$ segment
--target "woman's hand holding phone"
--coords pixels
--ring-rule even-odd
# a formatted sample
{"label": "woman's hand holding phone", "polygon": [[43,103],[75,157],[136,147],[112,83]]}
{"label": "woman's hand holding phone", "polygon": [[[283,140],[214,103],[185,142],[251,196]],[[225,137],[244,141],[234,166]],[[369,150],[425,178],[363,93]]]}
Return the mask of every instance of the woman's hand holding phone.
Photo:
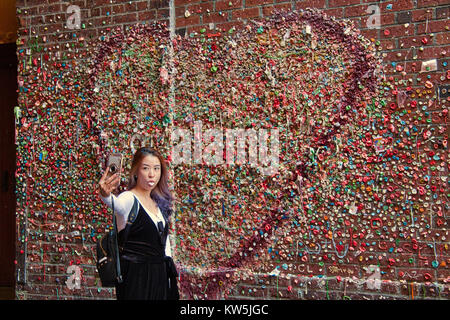
{"label": "woman's hand holding phone", "polygon": [[105,198],[109,196],[110,195],[112,191],[116,190],[120,183],[120,172],[118,172],[112,175],[108,175],[110,167],[108,165],[105,172],[101,178],[99,182],[99,191],[101,196]]}

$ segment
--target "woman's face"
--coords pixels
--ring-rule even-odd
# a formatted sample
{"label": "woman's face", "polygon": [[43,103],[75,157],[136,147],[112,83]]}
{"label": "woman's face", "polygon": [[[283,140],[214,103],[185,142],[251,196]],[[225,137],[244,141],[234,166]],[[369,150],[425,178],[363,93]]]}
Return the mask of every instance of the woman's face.
{"label": "woman's face", "polygon": [[137,179],[137,186],[141,189],[145,190],[150,191],[155,188],[158,183],[160,179],[161,173],[161,165],[158,157],[151,155],[147,155],[143,157],[143,158],[138,168],[136,173]]}

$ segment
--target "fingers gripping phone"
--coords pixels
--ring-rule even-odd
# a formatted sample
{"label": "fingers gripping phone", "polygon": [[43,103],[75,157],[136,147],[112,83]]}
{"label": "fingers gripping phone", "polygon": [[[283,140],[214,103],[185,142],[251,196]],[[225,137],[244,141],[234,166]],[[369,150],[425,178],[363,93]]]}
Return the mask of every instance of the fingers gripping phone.
{"label": "fingers gripping phone", "polygon": [[107,167],[109,168],[108,177],[112,176],[113,175],[122,171],[122,158],[123,160],[122,154],[118,153],[113,153],[109,155],[107,163]]}

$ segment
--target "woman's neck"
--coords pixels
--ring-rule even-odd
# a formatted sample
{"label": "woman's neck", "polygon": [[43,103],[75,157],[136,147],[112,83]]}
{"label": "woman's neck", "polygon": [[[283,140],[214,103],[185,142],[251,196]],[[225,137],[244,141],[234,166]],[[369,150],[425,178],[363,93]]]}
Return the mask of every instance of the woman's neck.
{"label": "woman's neck", "polygon": [[134,187],[136,188],[130,189],[139,196],[145,199],[151,199],[150,192],[149,192],[146,190],[138,187],[138,186]]}

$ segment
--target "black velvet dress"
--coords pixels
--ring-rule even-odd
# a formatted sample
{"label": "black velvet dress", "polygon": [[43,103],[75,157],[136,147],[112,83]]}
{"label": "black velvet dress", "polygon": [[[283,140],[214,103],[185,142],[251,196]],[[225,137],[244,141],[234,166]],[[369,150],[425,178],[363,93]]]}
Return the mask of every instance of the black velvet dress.
{"label": "black velvet dress", "polygon": [[176,275],[170,274],[174,269],[173,260],[165,256],[165,245],[167,240],[168,230],[168,220],[166,215],[161,211],[165,220],[165,224],[164,229],[161,221],[157,227],[143,207],[139,205],[139,210],[136,219],[133,224],[125,226],[129,229],[126,242],[123,244],[123,239],[124,229],[119,232],[119,246],[122,247],[120,258],[122,276],[124,281],[120,284],[116,283],[116,294],[118,300],[164,300],[173,298],[173,288],[178,294],[178,287],[174,288],[176,285]]}

